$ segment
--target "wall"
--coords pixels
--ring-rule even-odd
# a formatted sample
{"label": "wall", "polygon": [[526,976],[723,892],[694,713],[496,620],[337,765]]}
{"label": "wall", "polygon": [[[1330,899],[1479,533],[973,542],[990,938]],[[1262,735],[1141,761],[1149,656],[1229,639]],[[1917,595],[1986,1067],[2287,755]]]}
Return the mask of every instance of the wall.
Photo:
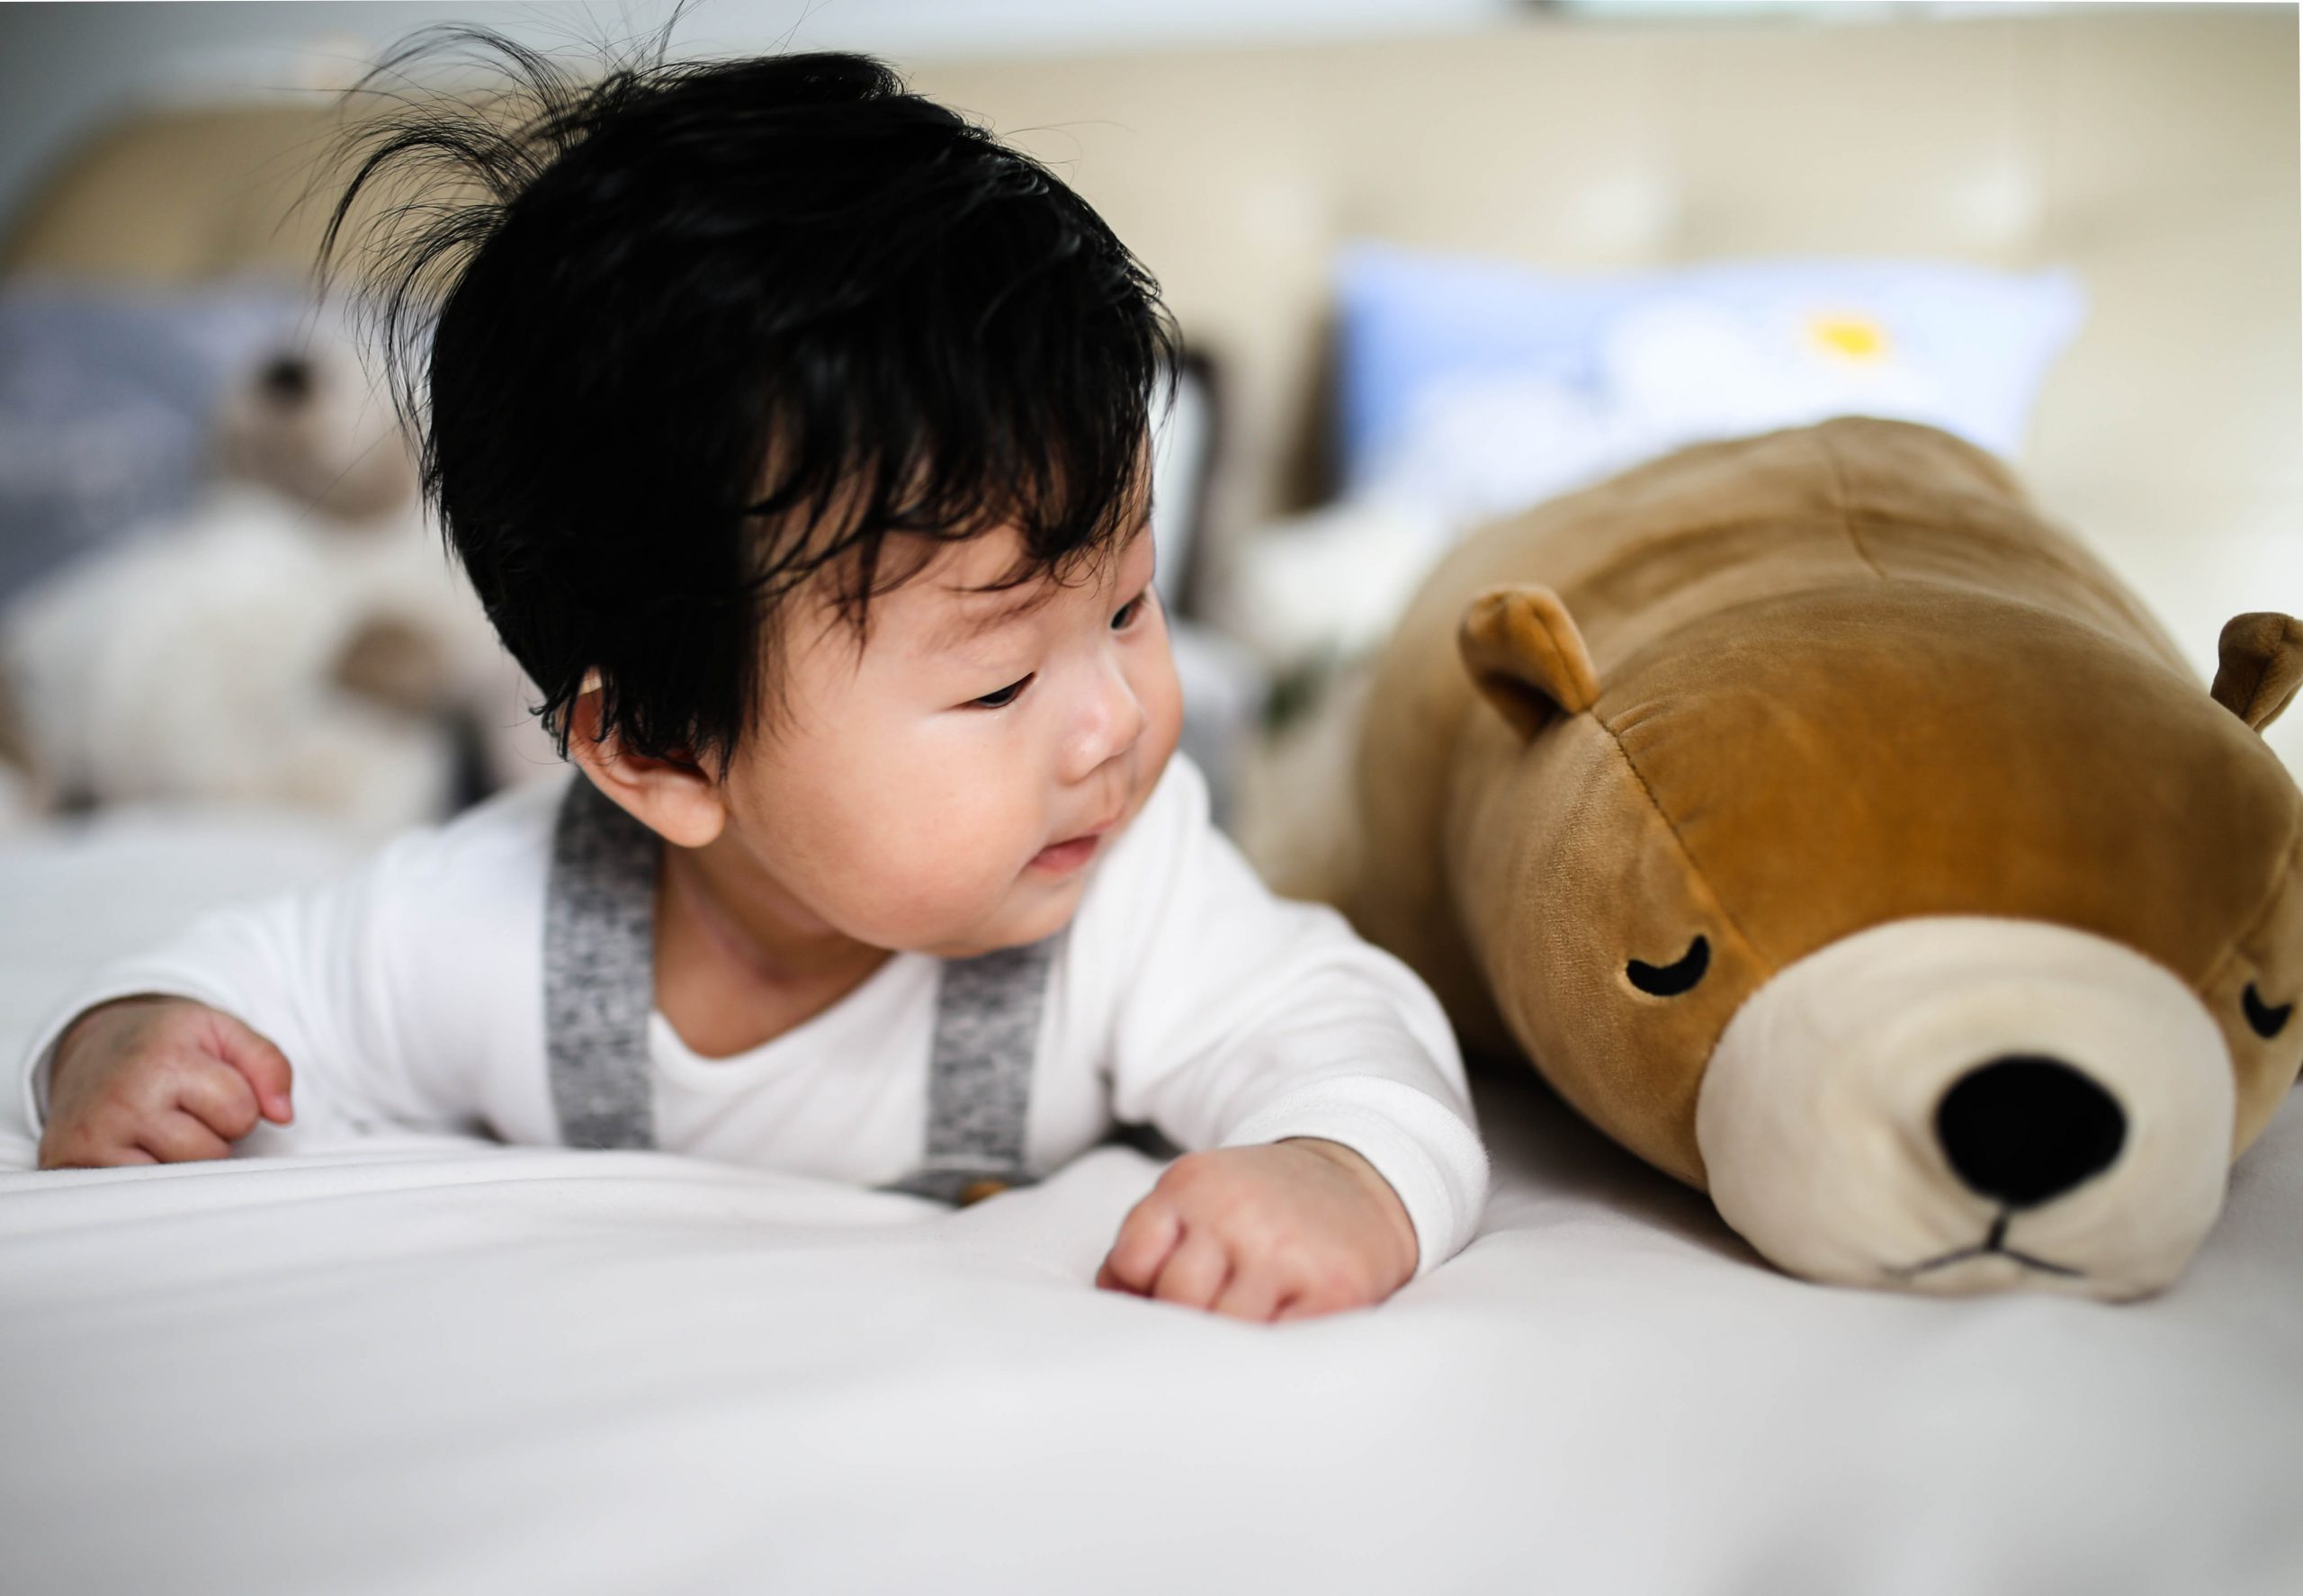
{"label": "wall", "polygon": [[[424,26],[448,20],[479,22],[537,48],[648,32],[671,13],[667,0],[617,4],[408,3],[405,0],[288,0],[278,3],[218,4],[190,0],[183,4],[0,4],[0,219],[11,215],[43,172],[71,142],[127,106],[156,99],[312,94],[354,78],[378,48]],[[1490,24],[1525,9],[1517,0],[705,0],[691,8],[676,37],[683,52],[712,53],[796,47],[859,49],[905,60],[1276,39],[1455,30]]]}

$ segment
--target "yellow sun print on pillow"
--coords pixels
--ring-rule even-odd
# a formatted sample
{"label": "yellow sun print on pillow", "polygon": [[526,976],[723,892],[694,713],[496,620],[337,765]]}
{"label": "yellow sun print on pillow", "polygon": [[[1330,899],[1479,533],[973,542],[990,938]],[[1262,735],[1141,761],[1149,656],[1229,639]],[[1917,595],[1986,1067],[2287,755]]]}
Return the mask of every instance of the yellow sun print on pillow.
{"label": "yellow sun print on pillow", "polygon": [[1891,357],[1892,345],[1886,328],[1877,319],[1856,313],[1825,312],[1810,317],[1806,329],[1810,340],[1826,355],[1852,363],[1877,364]]}

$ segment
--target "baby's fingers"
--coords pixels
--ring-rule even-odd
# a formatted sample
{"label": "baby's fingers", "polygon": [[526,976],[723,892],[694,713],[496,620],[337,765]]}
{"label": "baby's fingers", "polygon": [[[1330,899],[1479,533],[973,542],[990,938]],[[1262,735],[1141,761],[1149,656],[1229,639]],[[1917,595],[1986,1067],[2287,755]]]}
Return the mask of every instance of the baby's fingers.
{"label": "baby's fingers", "polygon": [[1157,1299],[1204,1309],[1213,1305],[1228,1284],[1233,1264],[1229,1251],[1214,1235],[1187,1231],[1159,1274],[1150,1294]]}
{"label": "baby's fingers", "polygon": [[176,1106],[228,1143],[246,1135],[255,1127],[260,1116],[255,1092],[247,1079],[229,1065],[204,1063],[189,1071],[175,1089]]}
{"label": "baby's fingers", "polygon": [[1274,1270],[1241,1265],[1234,1268],[1228,1283],[1212,1305],[1215,1314],[1253,1323],[1268,1323],[1274,1319],[1281,1302],[1281,1283]]}
{"label": "baby's fingers", "polygon": [[1155,1197],[1139,1203],[1129,1214],[1098,1275],[1097,1287],[1147,1295],[1181,1236],[1181,1221],[1169,1206]]}
{"label": "baby's fingers", "polygon": [[133,1127],[107,1135],[94,1128],[78,1128],[61,1134],[52,1125],[39,1145],[39,1167],[43,1170],[69,1169],[95,1169],[157,1163],[163,1161],[125,1138],[133,1134]]}
{"label": "baby's fingers", "polygon": [[292,1118],[293,1070],[285,1055],[267,1038],[228,1014],[211,1009],[203,1014],[209,1027],[208,1050],[241,1074],[254,1092],[265,1117],[284,1125]]}
{"label": "baby's fingers", "polygon": [[230,1156],[229,1143],[189,1113],[175,1111],[148,1119],[138,1127],[134,1145],[152,1154],[157,1161],[169,1163],[220,1160]]}

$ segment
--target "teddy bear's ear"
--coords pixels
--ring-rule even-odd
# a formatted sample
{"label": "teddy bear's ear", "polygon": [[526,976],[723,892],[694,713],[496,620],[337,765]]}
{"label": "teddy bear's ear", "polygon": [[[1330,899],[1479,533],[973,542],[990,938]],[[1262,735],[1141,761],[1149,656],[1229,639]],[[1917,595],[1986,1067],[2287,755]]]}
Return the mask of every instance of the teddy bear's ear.
{"label": "teddy bear's ear", "polygon": [[2231,619],[2220,633],[2218,668],[2210,691],[2213,697],[2260,733],[2283,712],[2303,683],[2303,623],[2280,613],[2248,613]]}
{"label": "teddy bear's ear", "polygon": [[1487,589],[1473,598],[1458,630],[1461,654],[1480,692],[1523,737],[1533,737],[1557,713],[1578,714],[1591,708],[1600,693],[1596,675],[1579,630],[1555,591],[1542,586],[1528,585]]}

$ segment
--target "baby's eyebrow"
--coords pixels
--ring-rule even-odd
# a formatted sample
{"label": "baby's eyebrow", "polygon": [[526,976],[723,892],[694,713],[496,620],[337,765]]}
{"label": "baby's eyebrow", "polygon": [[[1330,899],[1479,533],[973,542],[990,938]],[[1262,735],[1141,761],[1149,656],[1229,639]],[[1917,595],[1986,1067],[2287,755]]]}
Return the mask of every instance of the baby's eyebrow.
{"label": "baby's eyebrow", "polygon": [[[1062,585],[1044,576],[1013,587],[966,587],[945,585],[943,589],[965,600],[985,599],[1012,594],[1006,604],[966,609],[946,620],[928,639],[927,650],[934,653],[946,652],[997,630],[1046,605]],[[1121,559],[1149,538],[1149,513],[1116,551]]]}
{"label": "baby's eyebrow", "polygon": [[[949,617],[930,638],[928,646],[931,652],[947,651],[999,629],[1044,605],[1053,595],[1053,584],[1037,581],[1008,593],[1008,602],[994,606],[974,605]],[[946,588],[963,596],[981,598],[1001,593],[1000,589]]]}

